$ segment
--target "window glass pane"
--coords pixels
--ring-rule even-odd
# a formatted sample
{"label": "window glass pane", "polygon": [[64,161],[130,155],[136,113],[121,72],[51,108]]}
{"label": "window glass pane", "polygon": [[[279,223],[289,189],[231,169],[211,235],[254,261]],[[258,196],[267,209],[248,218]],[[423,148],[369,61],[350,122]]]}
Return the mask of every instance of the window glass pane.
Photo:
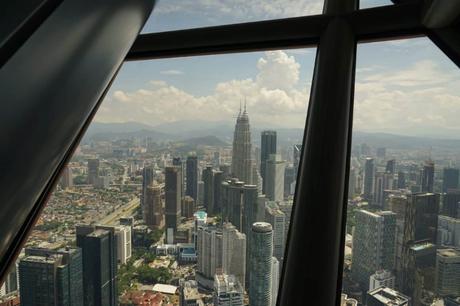
{"label": "window glass pane", "polygon": [[[200,300],[207,304],[232,298],[236,306],[252,301],[272,302],[276,298],[292,204],[306,114],[315,50],[288,50],[125,63],[118,75],[74,156],[62,174],[61,179],[10,276],[15,285],[19,270],[20,297],[23,305],[34,305],[38,295],[43,296],[44,304],[51,305],[57,296],[76,305],[114,305],[115,300],[127,306],[139,300],[158,300],[178,305],[181,297],[190,302]],[[4,290],[12,296],[17,296],[17,285]]]}
{"label": "window glass pane", "polygon": [[380,302],[386,298],[392,300],[395,305],[447,305],[449,297],[460,297],[460,236],[458,231],[460,222],[460,193],[459,186],[460,150],[460,122],[457,117],[460,112],[459,70],[441,51],[426,38],[408,40],[362,44],[358,47],[352,153],[350,167],[347,228],[343,293],[365,305],[391,305]]}
{"label": "window glass pane", "polygon": [[254,0],[250,1],[240,0],[222,0],[218,1],[200,0],[164,0],[158,2],[151,16],[143,30],[143,33],[156,32],[211,26],[247,22],[293,17],[321,14],[324,0]]}
{"label": "window glass pane", "polygon": [[395,4],[390,0],[361,0],[360,3],[360,9],[364,9],[369,8],[383,6]]}

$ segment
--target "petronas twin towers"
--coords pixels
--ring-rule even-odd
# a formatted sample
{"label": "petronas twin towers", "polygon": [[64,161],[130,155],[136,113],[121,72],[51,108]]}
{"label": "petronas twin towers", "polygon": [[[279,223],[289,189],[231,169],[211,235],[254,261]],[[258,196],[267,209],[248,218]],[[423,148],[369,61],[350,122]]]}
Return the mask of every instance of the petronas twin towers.
{"label": "petronas twin towers", "polygon": [[231,171],[233,175],[246,184],[253,184],[253,162],[251,158],[251,136],[249,120],[245,104],[243,112],[241,112],[241,107],[240,109],[235,127],[233,143],[232,158]]}

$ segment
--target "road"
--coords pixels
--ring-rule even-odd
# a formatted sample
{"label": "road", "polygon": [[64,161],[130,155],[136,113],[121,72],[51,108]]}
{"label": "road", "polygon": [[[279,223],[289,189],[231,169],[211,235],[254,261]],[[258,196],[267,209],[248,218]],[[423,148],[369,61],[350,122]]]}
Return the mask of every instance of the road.
{"label": "road", "polygon": [[140,199],[136,197],[135,199],[131,200],[128,204],[124,205],[98,222],[100,224],[111,225],[115,225],[117,224],[120,217],[124,217],[131,216],[135,210],[140,204]]}

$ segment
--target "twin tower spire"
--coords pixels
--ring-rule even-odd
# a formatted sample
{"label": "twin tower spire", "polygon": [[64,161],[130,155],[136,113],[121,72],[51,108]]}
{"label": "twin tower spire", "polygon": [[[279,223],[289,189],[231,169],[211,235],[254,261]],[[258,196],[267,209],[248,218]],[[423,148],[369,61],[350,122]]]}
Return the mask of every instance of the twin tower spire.
{"label": "twin tower spire", "polygon": [[247,184],[253,184],[253,171],[251,155],[251,135],[249,122],[249,118],[247,113],[246,102],[245,98],[244,105],[244,109],[241,113],[241,102],[240,104],[240,108],[237,119],[234,132],[232,156],[231,173],[237,178]]}

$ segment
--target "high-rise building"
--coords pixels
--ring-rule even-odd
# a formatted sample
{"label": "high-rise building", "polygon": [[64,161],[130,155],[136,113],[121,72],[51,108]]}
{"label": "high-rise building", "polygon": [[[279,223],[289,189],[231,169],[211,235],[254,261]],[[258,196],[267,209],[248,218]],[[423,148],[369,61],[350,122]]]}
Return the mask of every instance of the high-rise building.
{"label": "high-rise building", "polygon": [[87,179],[88,184],[90,184],[92,185],[96,183],[98,178],[99,178],[99,159],[88,159],[87,164],[87,170],[88,174]]}
{"label": "high-rise building", "polygon": [[448,191],[443,197],[443,205],[442,214],[453,218],[460,218],[460,192],[459,188],[454,190],[448,190]]}
{"label": "high-rise building", "polygon": [[288,198],[290,196],[294,194],[294,188],[296,179],[295,174],[295,168],[292,166],[288,166],[285,168],[284,179],[284,198]]}
{"label": "high-rise building", "polygon": [[272,271],[273,237],[273,230],[271,224],[264,222],[255,222],[252,227],[251,239],[250,258],[249,289],[249,298],[251,306],[271,306],[272,292]]}
{"label": "high-rise building", "polygon": [[267,198],[273,201],[282,201],[284,198],[284,179],[285,165],[285,161],[282,161],[280,155],[272,154],[266,162],[266,171],[264,180],[265,192]]}
{"label": "high-rise building", "polygon": [[387,270],[379,270],[370,276],[369,285],[369,291],[371,291],[377,288],[382,287],[387,287],[393,289],[395,288],[395,277],[391,271]]}
{"label": "high-rise building", "polygon": [[[77,246],[82,249],[83,257],[83,294],[84,292],[83,303],[86,306],[99,305],[116,306],[118,300],[116,279],[117,265],[117,249],[115,243],[115,238],[112,231],[108,230],[98,229],[91,231],[89,227],[82,227],[80,233],[77,227]],[[86,236],[82,233],[90,231]]]}
{"label": "high-rise building", "polygon": [[251,136],[249,120],[245,105],[243,113],[240,112],[238,115],[237,120],[235,127],[233,142],[232,159],[231,169],[232,175],[247,184],[252,184],[253,171],[251,155]]}
{"label": "high-rise building", "polygon": [[213,182],[214,183],[213,190],[213,206],[212,204],[214,214],[218,214],[222,212],[222,194],[221,196],[222,188],[222,183],[224,178],[224,174],[223,172],[219,170],[219,171],[215,170],[213,174],[214,177]]}
{"label": "high-rise building", "polygon": [[189,196],[185,196],[182,201],[183,205],[181,206],[183,206],[181,210],[182,212],[182,216],[186,218],[192,218],[196,210],[195,202],[193,198]]}
{"label": "high-rise building", "polygon": [[204,207],[205,207],[208,214],[213,214],[214,212],[213,206],[214,204],[214,171],[212,167],[213,166],[208,166],[203,170],[202,175],[202,179],[204,183]]}
{"label": "high-rise building", "polygon": [[[395,243],[395,272],[397,277],[397,281],[401,280],[401,275],[403,270],[402,261],[404,241],[404,235],[406,208],[408,205],[408,200],[406,194],[393,194],[389,196],[389,209],[396,214],[396,220]],[[398,287],[402,286],[398,282]]]}
{"label": "high-rise building", "polygon": [[432,243],[436,243],[437,226],[440,203],[440,195],[431,193],[420,193],[416,194],[412,194],[408,204],[405,217],[404,242],[406,245],[409,243],[428,239]]}
{"label": "high-rise building", "polygon": [[436,292],[441,296],[460,296],[460,249],[442,249],[437,251],[436,260]]}
{"label": "high-rise building", "polygon": [[357,175],[356,171],[358,171],[354,168],[350,168],[349,178],[348,189],[348,198],[351,199],[355,196],[356,191],[357,179]]}
{"label": "high-rise building", "polygon": [[377,172],[375,176],[374,184],[373,199],[372,205],[375,206],[380,207],[378,208],[383,209],[385,205],[385,194],[387,190],[389,190],[393,189],[393,175],[390,173]]}
{"label": "high-rise building", "polygon": [[369,279],[372,274],[381,269],[392,270],[394,266],[395,242],[396,220],[396,214],[389,211],[383,211],[374,213],[364,210],[360,210],[356,212],[356,224],[353,239],[352,268],[352,279],[360,284],[361,288],[367,292],[369,284]]}
{"label": "high-rise building", "polygon": [[449,189],[458,189],[459,187],[459,181],[460,173],[459,169],[455,168],[444,168],[443,171],[443,185],[442,190],[445,194]]}
{"label": "high-rise building", "polygon": [[174,157],[172,161],[172,165],[180,168],[181,187],[181,194],[184,194],[185,192],[185,165],[183,161],[180,157]]}
{"label": "high-rise building", "polygon": [[293,200],[285,200],[287,201],[277,202],[278,206],[285,216],[285,236],[287,240],[289,228],[292,210],[293,204]]}
{"label": "high-rise building", "polygon": [[280,268],[280,263],[276,257],[272,257],[272,270],[271,268],[272,278],[271,290],[272,294],[271,299],[272,303],[271,304],[272,306],[276,306],[277,300],[278,292],[280,277],[280,272],[281,266]]}
{"label": "high-rise building", "polygon": [[244,289],[236,276],[232,275],[223,274],[219,273],[214,275],[214,282],[213,305],[216,306],[244,306]]}
{"label": "high-rise building", "polygon": [[423,192],[433,192],[434,184],[434,163],[431,161],[426,161],[425,165],[424,165],[422,173],[421,190]]}
{"label": "high-rise building", "polygon": [[388,160],[386,164],[386,168],[385,171],[386,173],[395,174],[396,172],[396,160],[394,159],[390,160]]}
{"label": "high-rise building", "polygon": [[132,252],[131,227],[122,225],[110,226],[112,225],[96,225],[94,230],[99,229],[111,231],[114,238],[115,245],[117,258],[118,263],[122,264],[126,264],[131,257],[132,256]]}
{"label": "high-rise building", "polygon": [[153,185],[147,186],[144,199],[143,210],[142,209],[143,215],[143,219],[146,225],[152,228],[159,228],[163,226],[163,200],[162,202],[163,185],[158,184],[154,183]]}
{"label": "high-rise building", "polygon": [[61,186],[63,189],[68,188],[73,186],[73,177],[71,168],[67,165],[63,168],[61,175],[60,182]]}
{"label": "high-rise building", "polygon": [[212,279],[218,270],[222,268],[222,263],[223,255],[222,257],[223,242],[222,231],[216,227],[210,226],[202,226],[197,228],[197,257],[198,263],[197,268],[197,272],[204,276],[205,278]]}
{"label": "high-rise building", "polygon": [[398,189],[402,189],[406,188],[406,177],[405,172],[401,171],[398,172],[397,187]]}
{"label": "high-rise building", "polygon": [[423,241],[408,243],[408,246],[404,248],[403,255],[403,272],[401,276],[401,291],[406,295],[410,297],[414,305],[420,305],[423,297],[422,291],[426,289],[434,291],[435,268],[436,258],[436,246],[428,240]]}
{"label": "high-rise building", "polygon": [[35,249],[25,249],[26,256],[19,261],[19,280],[21,291],[21,305],[66,306],[83,306],[83,291],[82,254],[80,249],[76,248],[70,248],[61,250]]}
{"label": "high-rise building", "polygon": [[251,225],[256,219],[259,210],[259,206],[257,201],[258,197],[258,193],[257,186],[253,185],[246,185],[242,182],[235,179],[231,179],[222,183],[221,188],[222,208],[223,220],[232,223],[239,231],[244,233],[247,235],[250,231]]}
{"label": "high-rise building", "polygon": [[277,258],[280,263],[282,263],[284,256],[285,244],[286,240],[285,231],[285,224],[286,220],[285,215],[279,208],[276,202],[270,201],[266,203],[265,212],[265,222],[272,224],[274,241],[273,248],[273,256]]}
{"label": "high-rise building", "polygon": [[181,168],[177,166],[171,166],[165,168],[165,218],[166,220],[165,225],[166,229],[171,229],[175,232],[178,226],[180,218],[181,212],[182,189],[181,188]]}
{"label": "high-rise building", "polygon": [[246,235],[240,232],[230,223],[224,223],[222,233],[222,244],[223,248],[222,253],[223,256],[222,263],[223,272],[230,275],[234,275],[243,287],[245,283],[246,271]]}
{"label": "high-rise building", "polygon": [[368,201],[372,201],[373,197],[374,183],[375,172],[374,159],[370,158],[366,158],[365,162],[364,171],[364,186],[363,195],[364,199]]}
{"label": "high-rise building", "polygon": [[261,143],[260,166],[260,174],[263,180],[263,186],[262,191],[265,195],[266,191],[266,170],[267,162],[272,154],[277,154],[277,136],[276,131],[262,131],[261,136]]}
{"label": "high-rise building", "polygon": [[198,192],[198,161],[197,156],[193,155],[191,155],[187,157],[186,164],[186,195],[190,196],[191,197],[196,201],[199,199],[197,198]]}
{"label": "high-rise building", "polygon": [[367,306],[410,306],[410,298],[393,289],[384,287],[380,287],[368,292],[367,295]]}
{"label": "high-rise building", "polygon": [[295,176],[297,180],[297,175],[301,157],[302,148],[302,144],[297,144],[293,146],[293,164],[295,171]]}
{"label": "high-rise building", "polygon": [[438,216],[437,239],[437,244],[443,246],[451,246],[455,247],[460,248],[460,219],[456,218],[452,218],[447,216],[440,215]]}
{"label": "high-rise building", "polygon": [[153,167],[149,166],[143,168],[142,173],[143,180],[142,181],[142,188],[140,200],[142,210],[143,208],[145,199],[147,191],[147,188],[151,186],[153,184],[154,178],[154,171]]}

